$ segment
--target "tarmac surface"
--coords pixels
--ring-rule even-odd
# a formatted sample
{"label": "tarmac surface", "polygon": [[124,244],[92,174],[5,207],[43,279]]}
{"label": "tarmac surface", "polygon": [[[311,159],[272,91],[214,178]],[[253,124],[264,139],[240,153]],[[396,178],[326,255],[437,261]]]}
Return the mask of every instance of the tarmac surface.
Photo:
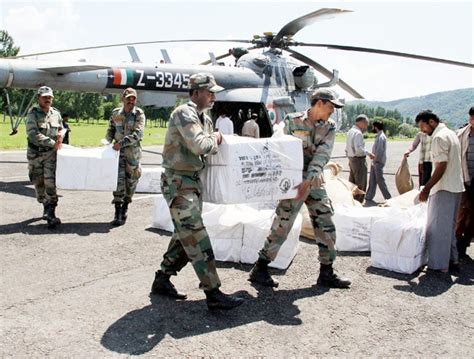
{"label": "tarmac surface", "polygon": [[[352,279],[352,288],[348,290],[326,290],[315,285],[318,274],[317,247],[312,241],[301,240],[299,252],[287,271],[272,271],[281,284],[276,290],[253,288],[247,280],[251,266],[234,263],[218,263],[218,270],[225,292],[238,292],[247,299],[243,306],[228,312],[208,312],[203,293],[198,287],[198,280],[190,265],[172,279],[177,287],[188,294],[188,300],[176,301],[148,295],[156,271],[167,246],[171,234],[151,228],[153,195],[135,194],[126,225],[116,228],[109,224],[113,216],[112,194],[107,192],[59,191],[61,196],[57,212],[63,223],[57,230],[48,230],[45,221],[41,220],[42,208],[35,200],[34,190],[28,179],[25,151],[0,152],[0,235],[1,267],[0,356],[20,358],[44,357],[93,358],[130,356],[185,357],[217,356],[222,357],[283,357],[412,356],[473,357],[474,322],[473,301],[474,266],[472,261],[465,262],[458,277],[419,271],[409,276],[372,268],[369,253],[340,253],[335,264],[337,272]],[[396,194],[394,175],[409,142],[388,142],[389,161],[385,169],[387,182],[392,195]],[[160,147],[145,148],[143,167],[161,164]],[[342,143],[337,143],[333,154],[335,160],[347,167]],[[417,152],[410,157],[411,172],[416,174]],[[379,189],[375,201],[382,201]],[[474,258],[472,245],[467,252]]]}

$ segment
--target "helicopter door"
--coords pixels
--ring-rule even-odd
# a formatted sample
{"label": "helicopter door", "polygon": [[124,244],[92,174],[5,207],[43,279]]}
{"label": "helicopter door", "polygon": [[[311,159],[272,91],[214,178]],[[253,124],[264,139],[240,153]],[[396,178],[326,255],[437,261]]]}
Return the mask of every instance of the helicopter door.
{"label": "helicopter door", "polygon": [[252,113],[256,113],[258,115],[257,124],[259,125],[260,133],[260,137],[271,137],[272,133],[272,124],[267,111],[263,103],[247,102],[238,102],[216,101],[211,111],[211,117],[214,123],[221,114],[224,113],[230,118],[234,124],[234,134],[241,135],[244,123],[249,119]]}

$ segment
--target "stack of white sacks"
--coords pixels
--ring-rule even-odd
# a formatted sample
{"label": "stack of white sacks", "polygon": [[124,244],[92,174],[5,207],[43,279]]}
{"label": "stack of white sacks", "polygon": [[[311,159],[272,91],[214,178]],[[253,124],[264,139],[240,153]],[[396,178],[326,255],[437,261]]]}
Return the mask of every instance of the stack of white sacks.
{"label": "stack of white sacks", "polygon": [[[203,220],[210,237],[217,260],[247,263],[254,263],[258,257],[258,252],[262,247],[272,224],[277,201],[281,199],[294,198],[296,194],[294,187],[302,181],[303,158],[301,140],[291,136],[257,139],[234,136],[225,136],[217,154],[209,156],[206,167],[201,176],[204,188]],[[284,269],[288,267],[297,252],[303,216],[299,215],[285,243],[282,247],[277,257],[269,266]],[[166,202],[161,194],[155,198],[153,221],[153,227],[170,231],[174,229]]]}
{"label": "stack of white sacks", "polygon": [[[427,210],[426,204],[417,204],[417,198],[419,193],[416,189],[391,199],[387,202],[385,207],[362,207],[360,203],[353,200],[352,192],[354,185],[339,177],[340,169],[337,165],[329,163],[325,171],[326,188],[334,207],[335,214],[333,218],[335,224],[337,241],[336,246],[339,251],[345,251],[360,252],[371,251],[372,266],[402,273],[413,273],[426,263],[425,238],[424,230],[426,222]],[[315,239],[307,210],[303,208],[303,225],[302,236]]]}
{"label": "stack of white sacks", "polygon": [[[281,136],[269,139],[254,139],[225,135],[219,153],[209,157],[207,167],[203,174],[204,198],[203,219],[211,238],[217,260],[250,263],[254,263],[269,232],[278,199],[294,198],[297,192],[293,188],[302,181],[302,152],[300,139],[290,136]],[[332,164],[325,172],[326,188],[335,208],[334,220],[336,227],[338,251],[371,251],[372,266],[404,273],[413,273],[426,262],[424,229],[426,221],[426,205],[415,203],[418,191],[414,190],[386,202],[389,207],[364,208],[352,198],[353,185],[339,177],[339,172]],[[107,146],[91,149],[82,149],[64,145],[58,153],[56,183],[60,189],[110,191],[116,190],[118,161],[118,152]],[[300,233],[307,237],[314,237],[307,210],[303,205],[302,215],[299,215],[288,238],[275,261],[270,266],[286,269],[297,252]],[[172,232],[173,227],[166,202],[160,194],[155,200],[152,226]],[[137,192],[159,193],[162,168],[144,168]]]}

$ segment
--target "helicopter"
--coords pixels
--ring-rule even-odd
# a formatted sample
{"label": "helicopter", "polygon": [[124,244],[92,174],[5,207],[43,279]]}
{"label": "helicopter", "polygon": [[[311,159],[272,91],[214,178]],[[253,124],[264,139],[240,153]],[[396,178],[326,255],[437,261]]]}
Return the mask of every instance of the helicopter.
{"label": "helicopter", "polygon": [[[338,86],[356,98],[360,99],[364,96],[340,78],[337,70],[331,71],[312,59],[295,50],[294,47],[316,47],[388,55],[474,68],[474,64],[420,55],[377,49],[329,44],[296,42],[293,38],[300,30],[320,20],[350,12],[350,10],[330,8],[323,8],[294,19],[281,28],[277,33],[267,32],[249,39],[218,40],[214,39],[164,40],[104,45],[29,54],[15,57],[0,59],[0,87],[6,91],[10,88],[35,89],[46,84],[56,90],[65,90],[108,94],[119,93],[129,86],[137,90],[140,104],[144,106],[170,107],[175,105],[177,97],[187,97],[189,77],[195,73],[208,72],[213,74],[218,84],[226,89],[217,94],[216,102],[211,112],[213,120],[223,111],[233,119],[235,131],[237,135],[251,113],[257,113],[261,136],[266,137],[271,136],[273,125],[281,122],[287,113],[306,110],[310,105],[310,96],[316,88]],[[165,61],[159,64],[147,64],[141,62],[134,45],[157,43],[187,43],[190,42],[231,42],[245,44],[249,47],[234,47],[224,54],[217,56],[210,52],[210,59],[198,65],[177,65],[172,63],[166,51],[162,50]],[[127,46],[133,62],[113,64],[90,64],[86,62],[50,62],[27,59],[32,57],[83,50],[114,47]],[[12,134],[16,134],[19,123],[34,99],[34,94],[29,102],[25,101],[24,114],[14,121],[10,110]],[[235,66],[225,66],[219,61],[230,56],[235,57]],[[318,81],[318,72],[330,80],[322,84]],[[336,111],[335,116],[340,117],[341,113]]]}

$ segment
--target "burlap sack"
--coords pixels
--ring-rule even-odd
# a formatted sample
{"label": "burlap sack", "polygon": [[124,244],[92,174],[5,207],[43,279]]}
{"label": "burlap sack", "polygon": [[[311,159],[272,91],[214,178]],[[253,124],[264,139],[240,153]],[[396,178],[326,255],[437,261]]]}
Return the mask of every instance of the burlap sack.
{"label": "burlap sack", "polygon": [[402,160],[401,164],[397,171],[395,179],[397,189],[399,193],[399,194],[403,194],[407,192],[412,190],[414,187],[413,181],[410,174],[407,159],[404,157]]}

